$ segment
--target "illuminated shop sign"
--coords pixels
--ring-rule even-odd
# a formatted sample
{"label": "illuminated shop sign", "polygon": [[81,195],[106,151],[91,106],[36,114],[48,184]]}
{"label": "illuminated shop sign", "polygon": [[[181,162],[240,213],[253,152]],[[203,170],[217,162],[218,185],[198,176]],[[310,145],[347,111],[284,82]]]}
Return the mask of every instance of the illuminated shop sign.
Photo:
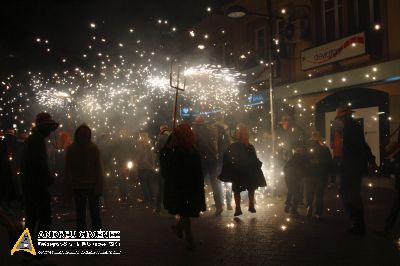
{"label": "illuminated shop sign", "polygon": [[339,61],[360,55],[365,54],[366,52],[365,37],[365,33],[363,32],[335,41],[313,48],[302,51],[301,56],[301,69],[304,70],[315,68],[320,66]]}
{"label": "illuminated shop sign", "polygon": [[252,106],[264,104],[266,99],[266,92],[259,92],[257,93],[251,94],[248,96],[247,97],[247,104],[246,102],[245,106]]}

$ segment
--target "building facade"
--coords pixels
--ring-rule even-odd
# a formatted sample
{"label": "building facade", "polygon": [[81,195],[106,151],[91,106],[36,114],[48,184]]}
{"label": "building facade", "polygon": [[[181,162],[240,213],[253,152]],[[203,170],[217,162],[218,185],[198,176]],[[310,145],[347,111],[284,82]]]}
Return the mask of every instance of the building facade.
{"label": "building facade", "polygon": [[[273,60],[275,101],[277,105],[277,123],[285,109],[280,107],[286,105],[293,109],[291,113],[306,131],[319,130],[329,143],[331,122],[337,107],[344,104],[350,105],[356,111],[354,115],[363,125],[366,138],[379,162],[386,157],[388,144],[396,139],[391,135],[400,125],[400,32],[398,28],[400,24],[400,0],[278,0],[272,1],[273,31],[268,33],[267,18],[259,15],[267,13],[265,0],[239,0],[230,2],[220,13],[208,17],[188,30],[186,44],[192,48],[191,52],[202,57],[207,57],[209,61],[238,69],[244,74],[247,83],[244,89],[247,94],[260,95],[268,102],[266,97],[268,88],[267,71],[270,66],[267,61],[269,38],[273,39]],[[242,6],[250,13],[242,18],[232,19],[225,16],[232,6]]]}

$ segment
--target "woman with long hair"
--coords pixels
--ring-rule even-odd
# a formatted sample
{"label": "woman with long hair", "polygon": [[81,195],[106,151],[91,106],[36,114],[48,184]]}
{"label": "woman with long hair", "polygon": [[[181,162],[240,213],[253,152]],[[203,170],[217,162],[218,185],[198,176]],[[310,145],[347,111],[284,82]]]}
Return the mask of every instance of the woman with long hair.
{"label": "woman with long hair", "polygon": [[262,187],[266,186],[266,182],[263,173],[261,169],[262,163],[257,157],[256,151],[253,145],[249,143],[249,135],[247,127],[243,125],[239,125],[236,132],[236,138],[234,143],[230,145],[224,154],[222,171],[219,177],[223,182],[232,182],[232,189],[234,193],[234,198],[236,207],[234,216],[238,216],[242,214],[241,206],[240,205],[241,199],[240,192],[247,190],[248,192],[249,202],[249,206],[248,208],[249,212],[256,213],[255,204],[255,191],[258,187]]}
{"label": "woman with long hair", "polygon": [[179,238],[185,237],[187,250],[192,250],[195,246],[191,230],[191,217],[199,217],[199,213],[206,210],[205,200],[204,183],[200,156],[194,145],[195,137],[188,123],[184,123],[177,126],[173,131],[164,147],[160,153],[160,167],[161,174],[165,181],[164,194],[164,207],[170,214],[179,215],[178,223],[172,227],[173,230]]}

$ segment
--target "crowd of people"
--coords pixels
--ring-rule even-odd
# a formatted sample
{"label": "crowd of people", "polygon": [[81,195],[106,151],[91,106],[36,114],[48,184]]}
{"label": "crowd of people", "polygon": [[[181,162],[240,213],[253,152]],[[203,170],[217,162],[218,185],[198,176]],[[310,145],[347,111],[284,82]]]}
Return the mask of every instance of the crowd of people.
{"label": "crowd of people", "polygon": [[[165,208],[170,214],[179,216],[178,223],[172,226],[172,231],[180,238],[185,238],[187,248],[191,250],[195,248],[191,227],[191,218],[198,217],[207,209],[205,197],[205,182],[210,185],[214,202],[216,216],[233,209],[232,202],[232,193],[235,205],[234,217],[243,214],[241,206],[241,192],[247,191],[249,213],[256,213],[255,192],[258,188],[267,186],[262,168],[263,164],[257,154],[256,149],[250,142],[249,131],[245,124],[239,124],[232,132],[225,123],[220,121],[214,124],[208,123],[199,115],[192,125],[184,122],[172,129],[165,125],[160,125],[160,131],[154,142],[147,132],[139,133],[135,146],[136,155],[126,155],[133,160],[119,173],[121,182],[128,179],[134,174],[139,181],[144,203],[159,213]],[[318,131],[314,131],[309,138],[291,116],[283,116],[281,120],[278,141],[279,164],[283,170],[287,191],[284,211],[294,216],[298,215],[298,204],[305,204],[307,209],[306,216],[321,219],[323,213],[324,193],[330,179],[335,184],[337,174],[340,178],[340,197],[347,212],[353,223],[348,232],[357,235],[365,235],[365,225],[361,195],[362,176],[367,173],[369,168],[376,167],[375,158],[365,140],[362,128],[352,117],[352,110],[346,106],[337,109],[331,141],[332,154]],[[47,139],[60,125],[47,113],[41,113],[36,116],[35,126],[19,148],[19,155],[20,170],[14,171],[8,143],[13,134],[6,134],[0,145],[1,198],[0,223],[6,227],[10,233],[10,244],[14,241],[22,228],[7,214],[11,208],[7,204],[18,198],[23,199],[27,227],[35,238],[39,230],[51,230],[51,199],[49,188],[54,182],[54,177],[48,164]],[[95,144],[90,127],[82,123],[75,131],[73,142],[66,148],[63,173],[65,188],[74,199],[76,218],[76,230],[87,230],[86,219],[86,206],[89,206],[92,230],[100,230],[102,226],[100,210],[102,196],[107,196],[104,166],[116,164],[115,157],[104,148],[104,139],[100,135]],[[385,230],[389,231],[393,226],[400,208],[399,202],[395,202]],[[18,172],[19,179],[12,178]],[[18,179],[21,184],[14,184]]]}

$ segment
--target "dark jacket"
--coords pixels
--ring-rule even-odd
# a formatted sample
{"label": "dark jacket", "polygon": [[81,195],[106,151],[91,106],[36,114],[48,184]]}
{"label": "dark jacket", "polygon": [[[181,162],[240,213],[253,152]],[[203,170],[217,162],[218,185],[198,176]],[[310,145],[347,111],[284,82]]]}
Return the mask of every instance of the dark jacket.
{"label": "dark jacket", "polygon": [[283,144],[284,145],[279,145],[279,159],[284,163],[288,161],[293,155],[293,151],[300,145],[304,145],[305,143],[305,135],[304,131],[301,127],[294,123],[292,123],[287,130],[281,128],[278,132],[278,142]]}
{"label": "dark jacket", "polygon": [[203,162],[214,161],[218,160],[218,134],[217,130],[213,127],[201,124],[202,125],[193,125],[193,130],[196,137],[196,147],[200,155]]}
{"label": "dark jacket", "polygon": [[375,157],[373,156],[370,148],[366,142],[362,128],[354,119],[350,118],[344,121],[343,134],[343,159],[341,167],[341,172],[348,174],[354,173],[355,174],[364,174],[368,172],[368,163],[372,163],[375,162]]}
{"label": "dark jacket", "polygon": [[308,149],[309,171],[310,176],[318,178],[324,181],[328,181],[328,177],[332,175],[334,171],[333,162],[331,154],[329,148],[325,145],[321,146],[318,142],[312,141],[309,145]]}
{"label": "dark jacket", "polygon": [[283,168],[285,177],[288,183],[289,182],[296,180],[300,182],[302,179],[308,175],[309,166],[309,162],[306,153],[303,154],[295,153],[286,163]]}
{"label": "dark jacket", "polygon": [[70,145],[67,149],[66,153],[65,166],[65,177],[69,185],[74,189],[94,189],[97,194],[101,196],[103,189],[103,170],[99,150],[96,144],[90,142],[86,144],[81,144],[77,143],[75,135],[74,143]]}
{"label": "dark jacket", "polygon": [[199,153],[194,149],[190,149],[190,150],[179,147],[169,147],[168,145],[162,149],[160,155],[160,168],[161,174],[165,181],[164,196],[164,207],[172,214],[178,214],[191,217],[198,217],[200,212],[206,210],[204,186],[204,180]]}
{"label": "dark jacket", "polygon": [[9,201],[15,199],[16,199],[16,191],[13,180],[13,174],[11,162],[10,162],[8,153],[8,149],[6,141],[2,140],[1,142],[0,140],[0,200]]}
{"label": "dark jacket", "polygon": [[263,173],[261,169],[262,163],[257,157],[255,149],[253,145],[249,144],[248,145],[235,142],[229,146],[224,154],[223,159],[223,164],[221,173],[219,177],[220,180],[226,182],[232,182],[234,187],[241,187],[244,191],[244,189],[253,190],[262,187],[266,186],[266,182]]}
{"label": "dark jacket", "polygon": [[27,139],[24,144],[24,149],[23,156],[21,164],[21,179],[24,191],[35,191],[39,190],[46,189],[52,184],[54,183],[54,176],[49,172],[47,153],[45,139],[40,133],[37,129],[34,129],[31,135]]}

